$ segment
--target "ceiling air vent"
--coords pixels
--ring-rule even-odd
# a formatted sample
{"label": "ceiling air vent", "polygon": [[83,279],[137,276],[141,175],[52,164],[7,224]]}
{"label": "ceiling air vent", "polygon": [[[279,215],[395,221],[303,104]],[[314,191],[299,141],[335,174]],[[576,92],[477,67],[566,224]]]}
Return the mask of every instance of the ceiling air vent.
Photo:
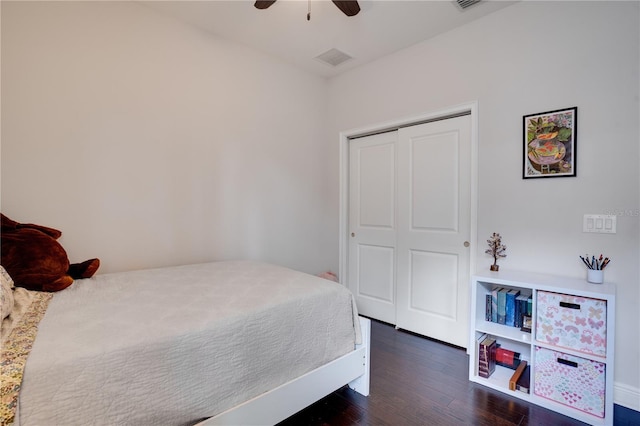
{"label": "ceiling air vent", "polygon": [[456,0],[456,2],[461,9],[465,9],[471,6],[480,2],[480,0]]}
{"label": "ceiling air vent", "polygon": [[337,49],[333,48],[319,55],[314,58],[334,67],[339,65],[352,58],[351,56]]}

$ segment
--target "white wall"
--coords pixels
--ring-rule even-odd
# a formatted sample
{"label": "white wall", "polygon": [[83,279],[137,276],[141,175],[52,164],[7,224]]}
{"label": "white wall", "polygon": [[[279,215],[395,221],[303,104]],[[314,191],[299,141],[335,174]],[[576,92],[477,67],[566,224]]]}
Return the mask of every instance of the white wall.
{"label": "white wall", "polygon": [[325,270],[333,261],[326,231],[328,214],[327,150],[322,143],[326,111],[326,81],[283,64],[271,58],[189,27],[133,2],[2,2],[2,212],[15,220],[43,224],[63,230],[62,242],[73,262],[95,257],[102,259],[101,273],[140,268],[231,258],[259,258],[314,273]]}
{"label": "white wall", "polygon": [[[549,272],[556,275],[584,277],[586,272],[578,256],[585,253],[604,253],[614,259],[606,271],[606,279],[618,285],[616,323],[616,402],[640,411],[639,316],[640,203],[639,150],[639,4],[634,2],[524,2],[504,9],[458,29],[332,79],[329,92],[330,124],[327,137],[332,150],[331,166],[334,209],[338,210],[338,133],[442,109],[475,100],[479,106],[478,250],[476,254],[478,269],[488,268],[492,260],[484,252],[486,239],[494,232],[501,233],[509,256],[500,262],[502,269]],[[574,106],[578,106],[577,173],[576,178],[522,179],[522,115]],[[616,235],[582,234],[582,214],[619,212]],[[338,240],[338,218],[334,216],[333,233]]]}

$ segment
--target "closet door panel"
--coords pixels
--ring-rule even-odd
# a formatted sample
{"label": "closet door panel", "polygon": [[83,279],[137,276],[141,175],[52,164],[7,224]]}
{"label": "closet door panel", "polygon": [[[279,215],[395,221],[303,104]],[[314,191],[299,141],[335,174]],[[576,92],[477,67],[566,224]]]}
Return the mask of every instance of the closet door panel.
{"label": "closet door panel", "polygon": [[464,116],[399,129],[398,141],[397,267],[397,326],[417,333],[460,346],[466,347],[468,340],[468,292],[470,254],[468,244],[470,237],[470,116]]}
{"label": "closet door panel", "polygon": [[454,232],[458,230],[459,207],[459,172],[458,168],[459,144],[456,132],[448,132],[443,134],[427,135],[413,139],[410,148],[410,180],[411,192],[409,199],[411,206],[411,230],[438,230],[446,232]]}
{"label": "closet door panel", "polygon": [[409,309],[429,315],[442,317],[449,320],[455,319],[451,313],[455,312],[457,301],[457,291],[453,291],[443,283],[451,282],[457,280],[458,266],[457,256],[449,254],[416,250],[411,250],[410,255],[409,288],[410,296],[409,300],[410,304]]}
{"label": "closet door panel", "polygon": [[363,315],[394,324],[396,320],[396,296],[395,292],[396,262],[396,149],[397,131],[358,139],[350,142],[350,181],[348,282],[351,290],[354,294],[359,311]]}

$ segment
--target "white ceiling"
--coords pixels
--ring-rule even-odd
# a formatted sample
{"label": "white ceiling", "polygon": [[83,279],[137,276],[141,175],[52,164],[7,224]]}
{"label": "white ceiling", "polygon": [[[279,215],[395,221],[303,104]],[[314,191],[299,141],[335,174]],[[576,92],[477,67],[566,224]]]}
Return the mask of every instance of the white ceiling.
{"label": "white ceiling", "polygon": [[[306,20],[309,0],[279,0],[266,10],[258,10],[253,5],[253,0],[210,0],[200,1],[176,0],[172,1],[143,1],[147,6],[168,14],[228,40],[243,44],[281,59],[320,76],[331,77],[340,73],[435,36],[514,3],[514,1],[484,0],[463,10],[454,0],[360,0],[361,13],[352,17],[346,17],[330,0],[314,0],[310,1],[311,21]],[[334,67],[320,61],[315,57],[333,48],[340,50],[354,58]]]}

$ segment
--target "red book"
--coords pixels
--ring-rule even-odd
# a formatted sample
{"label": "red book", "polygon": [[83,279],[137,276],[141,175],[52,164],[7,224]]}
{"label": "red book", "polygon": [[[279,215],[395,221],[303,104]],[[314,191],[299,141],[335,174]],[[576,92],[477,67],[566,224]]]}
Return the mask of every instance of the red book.
{"label": "red book", "polygon": [[497,348],[496,353],[496,364],[502,366],[512,369],[516,370],[520,362],[520,353],[501,348]]}

